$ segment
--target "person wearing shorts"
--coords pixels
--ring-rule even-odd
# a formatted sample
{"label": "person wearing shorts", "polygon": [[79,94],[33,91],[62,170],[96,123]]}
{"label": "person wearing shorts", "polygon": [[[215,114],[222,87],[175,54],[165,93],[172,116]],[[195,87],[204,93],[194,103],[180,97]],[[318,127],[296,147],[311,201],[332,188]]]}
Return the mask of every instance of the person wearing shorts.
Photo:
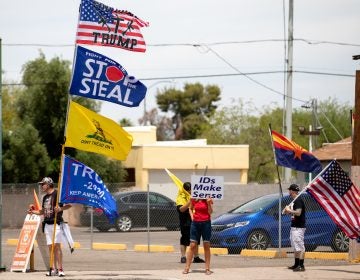
{"label": "person wearing shorts", "polygon": [[[181,255],[180,262],[182,263],[186,263],[186,249],[190,244],[190,237],[191,217],[189,211],[190,202],[191,184],[190,182],[184,182],[183,185],[183,190],[179,191],[176,201],[177,210],[179,215],[180,229],[181,236],[180,239],[180,251]],[[199,257],[198,251],[198,247],[200,243],[200,237],[194,252],[194,256],[193,263],[204,263],[205,261]]]}
{"label": "person wearing shorts", "polygon": [[210,269],[210,249],[211,227],[211,215],[213,211],[212,205],[214,201],[210,198],[204,199],[196,199],[192,198],[189,205],[190,214],[192,221],[190,231],[190,248],[187,253],[186,265],[183,274],[189,273],[191,263],[198,241],[202,236],[203,242],[204,251],[205,259],[205,274],[209,275],[213,272]]}
{"label": "person wearing shorts", "polygon": [[[42,210],[37,210],[29,209],[28,212],[29,214],[44,215],[43,224],[43,231],[45,235],[50,254],[54,253],[53,263],[54,267],[50,267],[49,273],[48,271],[46,275],[49,276],[57,276],[61,277],[65,276],[63,269],[63,265],[62,258],[63,258],[61,246],[64,237],[63,232],[61,229],[61,223],[63,223],[63,219],[62,215],[64,210],[68,209],[72,206],[69,204],[65,204],[59,203],[57,206],[57,190],[54,189],[54,185],[53,180],[49,177],[44,177],[41,182],[38,183],[42,190],[45,194],[42,201]],[[56,223],[54,245],[54,250],[52,253],[52,244],[55,219],[56,214]]]}
{"label": "person wearing shorts", "polygon": [[304,236],[306,228],[305,227],[305,206],[304,202],[301,197],[297,197],[300,189],[298,185],[292,183],[288,189],[290,196],[295,199],[291,206],[286,206],[283,213],[291,215],[291,224],[290,237],[291,245],[294,249],[294,254],[295,262],[293,266],[287,267],[295,272],[301,272],[305,271],[304,262],[305,249],[304,240]]}

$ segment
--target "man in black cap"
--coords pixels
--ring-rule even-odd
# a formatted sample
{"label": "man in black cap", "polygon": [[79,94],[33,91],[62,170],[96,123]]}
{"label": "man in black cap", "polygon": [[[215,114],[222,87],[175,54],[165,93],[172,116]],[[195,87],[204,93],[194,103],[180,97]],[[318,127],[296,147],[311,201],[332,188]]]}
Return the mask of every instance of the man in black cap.
{"label": "man in black cap", "polygon": [[299,186],[295,184],[291,184],[289,188],[289,195],[295,200],[289,205],[285,207],[284,212],[286,214],[291,214],[291,227],[290,236],[291,244],[294,249],[294,253],[295,261],[294,266],[287,267],[295,272],[301,272],[305,271],[304,262],[305,248],[304,244],[305,222],[305,206],[304,202],[301,197],[297,197],[300,190]]}

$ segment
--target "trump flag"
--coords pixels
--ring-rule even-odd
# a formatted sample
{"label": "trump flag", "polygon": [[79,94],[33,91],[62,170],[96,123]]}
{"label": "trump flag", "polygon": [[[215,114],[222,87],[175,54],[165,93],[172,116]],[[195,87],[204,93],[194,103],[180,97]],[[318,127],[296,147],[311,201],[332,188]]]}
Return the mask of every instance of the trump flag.
{"label": "trump flag", "polygon": [[101,208],[111,223],[113,223],[118,216],[117,212],[117,208],[115,200],[98,174],[94,170],[80,162],[65,155],[63,155],[63,160],[61,176],[60,203],[76,203],[91,206],[97,208]]}
{"label": "trump flag", "polygon": [[140,102],[144,99],[147,90],[146,86],[133,76],[128,75],[127,71],[117,62],[103,55],[80,46],[77,46],[74,67],[70,89],[70,94],[89,98],[102,100],[128,107],[134,107],[139,106]]}
{"label": "trump flag", "polygon": [[97,153],[119,160],[125,160],[131,149],[133,139],[131,135],[124,130],[121,126],[112,120],[102,116],[70,100],[70,102],[67,125],[66,128],[66,136],[65,147],[71,147],[85,151]]}
{"label": "trump flag", "polygon": [[306,189],[317,201],[321,205],[331,218],[343,231],[350,238],[360,238],[360,191],[352,182],[348,176],[335,159],[309,184],[309,185]]}
{"label": "trump flag", "polygon": [[319,160],[309,152],[296,143],[290,140],[283,135],[272,130],[271,129],[271,133],[276,162],[276,164],[282,166],[304,172],[314,172],[318,173],[322,170],[322,166]]}
{"label": "trump flag", "polygon": [[146,27],[150,24],[144,21],[127,11],[115,9],[93,0],[83,0],[81,1],[79,18],[76,37],[76,43],[81,44],[114,47],[136,52],[146,52],[146,47],[145,42],[139,28]]}

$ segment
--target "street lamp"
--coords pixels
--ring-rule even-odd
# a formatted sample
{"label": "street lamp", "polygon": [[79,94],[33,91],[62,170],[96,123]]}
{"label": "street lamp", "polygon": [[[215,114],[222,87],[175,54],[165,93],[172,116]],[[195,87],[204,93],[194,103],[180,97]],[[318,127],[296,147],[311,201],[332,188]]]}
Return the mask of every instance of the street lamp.
{"label": "street lamp", "polygon": [[[312,145],[313,141],[312,137],[320,135],[320,130],[321,132],[322,127],[316,127],[315,130],[312,130],[312,125],[309,125],[309,130],[305,129],[307,128],[303,126],[298,126],[298,130],[301,136],[302,135],[308,135],[309,137],[309,152],[312,152],[313,148]],[[310,182],[312,178],[312,174],[310,172],[309,174],[309,182]]]}
{"label": "street lamp", "polygon": [[144,125],[148,124],[147,123],[147,117],[146,112],[147,114],[146,107],[146,98],[148,93],[151,88],[161,83],[172,83],[175,81],[171,80],[160,80],[156,82],[155,82],[152,84],[148,86],[147,87],[147,92],[144,98],[143,102],[144,116],[143,114],[144,121]]}

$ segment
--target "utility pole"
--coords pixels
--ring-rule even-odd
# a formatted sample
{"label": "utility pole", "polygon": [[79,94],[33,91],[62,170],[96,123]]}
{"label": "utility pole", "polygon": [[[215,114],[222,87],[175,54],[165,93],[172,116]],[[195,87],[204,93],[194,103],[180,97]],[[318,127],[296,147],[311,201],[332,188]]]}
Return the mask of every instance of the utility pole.
{"label": "utility pole", "polygon": [[[359,188],[360,184],[360,72],[358,69],[356,72],[355,95],[355,102],[354,125],[354,130],[352,142],[352,157],[351,178],[353,183]],[[350,240],[349,255],[349,262],[360,262],[360,243],[358,243],[354,240]]]}
{"label": "utility pole", "polygon": [[[292,87],[293,65],[293,8],[294,2],[293,0],[289,0],[289,11],[288,34],[288,42],[287,65],[287,73],[286,104],[285,131],[285,135],[288,139],[292,139]],[[285,183],[289,183],[291,176],[291,169],[285,167],[284,179]]]}
{"label": "utility pole", "polygon": [[[2,122],[3,124],[2,115],[2,40],[0,37],[0,242],[2,243],[2,193]],[[3,266],[2,253],[2,246],[0,246],[0,272],[5,271],[5,267]]]}

